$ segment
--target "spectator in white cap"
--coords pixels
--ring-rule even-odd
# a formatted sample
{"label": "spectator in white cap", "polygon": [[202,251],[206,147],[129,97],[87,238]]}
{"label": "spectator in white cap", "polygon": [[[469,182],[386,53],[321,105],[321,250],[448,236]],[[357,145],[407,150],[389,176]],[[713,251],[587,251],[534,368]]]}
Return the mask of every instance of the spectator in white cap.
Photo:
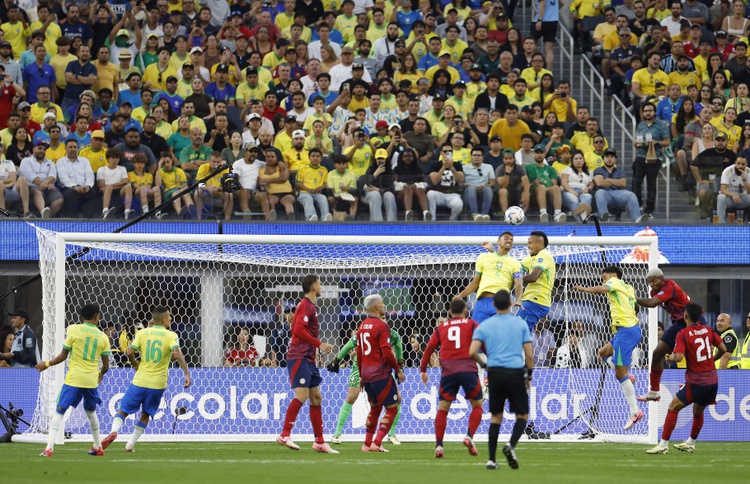
{"label": "spectator in white cap", "polygon": [[305,132],[302,130],[295,130],[292,135],[292,145],[290,149],[282,153],[285,162],[291,173],[295,173],[302,167],[310,164],[310,159],[307,151],[304,146],[305,142]]}

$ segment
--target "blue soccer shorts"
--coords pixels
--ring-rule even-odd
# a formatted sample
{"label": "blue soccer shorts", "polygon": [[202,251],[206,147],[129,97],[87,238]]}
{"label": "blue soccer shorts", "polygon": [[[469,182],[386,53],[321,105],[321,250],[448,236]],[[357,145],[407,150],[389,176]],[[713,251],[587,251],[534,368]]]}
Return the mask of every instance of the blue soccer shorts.
{"label": "blue soccer shorts", "polygon": [[135,414],[139,409],[150,416],[154,416],[157,411],[164,393],[165,389],[150,389],[131,384],[128,388],[120,403],[119,410],[128,415]]}
{"label": "blue soccer shorts", "polygon": [[98,388],[80,388],[64,384],[57,399],[57,412],[63,415],[69,407],[76,407],[83,398],[84,406],[84,410],[89,411],[94,411],[98,405],[103,402],[99,396]]}
{"label": "blue soccer shorts", "polygon": [[636,325],[631,327],[619,327],[611,341],[614,352],[613,357],[613,361],[616,366],[630,366],[632,358],[633,351],[641,340],[641,331],[640,326]]}
{"label": "blue soccer shorts", "polygon": [[305,388],[311,388],[318,387],[322,381],[319,370],[314,364],[304,359],[299,359],[295,360],[287,360],[287,367],[290,377],[291,387],[296,388],[300,387]]}
{"label": "blue soccer shorts", "polygon": [[485,320],[495,315],[497,311],[494,305],[494,297],[485,297],[483,298],[478,298],[475,304],[471,315],[472,319],[473,319],[479,323],[481,323]]}
{"label": "blue soccer shorts", "polygon": [[706,385],[693,385],[689,383],[685,383],[685,385],[680,389],[676,395],[678,399],[686,405],[695,404],[706,406],[715,404],[718,390],[718,384]]}
{"label": "blue soccer shorts", "polygon": [[529,328],[533,333],[534,326],[537,322],[546,316],[550,312],[550,307],[540,305],[531,301],[522,301],[523,308],[517,314],[517,316],[526,321],[529,326]]}
{"label": "blue soccer shorts", "polygon": [[439,400],[454,401],[460,389],[462,388],[467,399],[472,400],[476,400],[482,397],[482,389],[477,372],[462,372],[440,377]]}
{"label": "blue soccer shorts", "polygon": [[389,406],[398,402],[398,390],[396,382],[392,376],[387,376],[389,377],[374,382],[364,383],[364,388],[368,397],[368,400],[372,406]]}

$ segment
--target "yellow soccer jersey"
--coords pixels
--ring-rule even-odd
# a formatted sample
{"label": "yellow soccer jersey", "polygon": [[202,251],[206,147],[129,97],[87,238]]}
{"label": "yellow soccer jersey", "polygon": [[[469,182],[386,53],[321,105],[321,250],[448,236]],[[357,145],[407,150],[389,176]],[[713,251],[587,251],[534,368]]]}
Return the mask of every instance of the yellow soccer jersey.
{"label": "yellow soccer jersey", "polygon": [[237,88],[236,93],[236,100],[246,102],[252,100],[259,100],[263,101],[268,90],[267,84],[260,82],[255,87],[251,87],[246,81]]}
{"label": "yellow soccer jersey", "polygon": [[69,369],[65,379],[65,384],[78,388],[94,388],[98,387],[99,369],[99,362],[101,355],[110,355],[110,345],[108,337],[95,325],[88,323],[70,325],[67,330],[67,335],[62,347],[70,352],[70,360]]}
{"label": "yellow soccer jersey", "polygon": [[334,29],[338,30],[342,34],[343,42],[348,42],[354,38],[354,29],[357,25],[357,15],[352,15],[351,17],[347,18],[344,14],[340,14],[336,19],[334,25]]}
{"label": "yellow soccer jersey", "polygon": [[[590,152],[594,151],[593,139],[597,136],[592,137],[588,135],[586,131],[580,131],[575,133],[570,140],[570,142],[576,150],[580,151],[585,155]],[[610,148],[605,137],[604,144],[604,149]]]}
{"label": "yellow soccer jersey", "polygon": [[[136,174],[134,170],[128,173],[129,181],[137,187],[153,187],[153,175],[147,172],[145,172],[141,175]],[[210,166],[207,164],[201,165],[201,169],[204,166]],[[199,174],[198,178],[200,178],[200,168],[199,170]]]}
{"label": "yellow soccer jersey", "polygon": [[602,154],[598,154],[594,151],[591,151],[584,154],[585,161],[591,175],[593,175],[594,171],[599,167],[604,166],[602,156]]}
{"label": "yellow soccer jersey", "polygon": [[448,44],[448,39],[444,38],[442,41],[442,50],[446,51],[450,54],[451,58],[451,62],[454,64],[460,64],[463,53],[468,47],[467,43],[457,38],[453,47]]}
{"label": "yellow soccer jersey", "polygon": [[187,184],[187,177],[185,173],[181,168],[177,167],[173,167],[172,171],[168,172],[163,168],[160,170],[162,185],[164,190],[168,190],[181,188],[185,184]]}
{"label": "yellow soccer jersey", "polygon": [[631,85],[637,82],[639,85],[640,92],[644,95],[654,95],[655,91],[655,83],[660,82],[666,85],[669,83],[669,77],[664,71],[658,70],[652,75],[647,68],[641,68],[633,74],[631,81]]}
{"label": "yellow soccer jersey", "polygon": [[512,293],[515,278],[523,278],[520,262],[508,255],[500,255],[495,252],[493,253],[485,252],[478,257],[475,266],[475,272],[481,275],[479,287],[477,291],[477,296],[487,292],[495,293],[500,290],[507,290]]}
{"label": "yellow soccer jersey", "polygon": [[283,161],[285,161],[290,171],[295,172],[299,171],[303,166],[308,166],[310,163],[308,150],[303,148],[300,152],[296,151],[293,147],[291,149],[287,150],[282,153],[283,157]]}
{"label": "yellow soccer jersey", "polygon": [[612,321],[612,325],[614,330],[619,327],[632,327],[638,324],[638,318],[635,311],[636,298],[634,289],[635,288],[614,277],[607,281],[605,285],[610,289],[607,295],[610,306]]}
{"label": "yellow soccer jersey", "polygon": [[469,116],[473,114],[474,108],[474,102],[465,96],[463,99],[459,100],[454,96],[451,96],[445,103],[445,105],[449,105],[453,107],[457,115],[461,116],[462,119],[468,122]]}
{"label": "yellow soccer jersey", "polygon": [[693,85],[700,88],[701,84],[701,80],[695,73],[689,72],[683,75],[678,71],[674,71],[668,75],[670,85],[672,84],[676,84],[680,86],[683,95],[687,95],[688,87]]}
{"label": "yellow soccer jersey", "polygon": [[140,364],[132,383],[140,387],[160,390],[166,387],[169,366],[171,361],[172,350],[179,347],[178,335],[162,326],[154,326],[139,331],[131,344],[132,348],[140,353]]}
{"label": "yellow soccer jersey", "polygon": [[97,152],[92,149],[91,145],[89,145],[79,150],[79,156],[88,159],[92,169],[93,173],[97,173],[98,169],[108,165],[106,155],[107,151],[107,147],[102,147],[102,149]]}
{"label": "yellow soccer jersey", "polygon": [[[211,178],[205,181],[205,186],[211,187],[222,188],[221,180],[224,175],[229,172],[229,169],[227,168]],[[197,180],[204,179],[211,173],[212,169],[209,162],[201,165],[200,164],[196,177]]]}
{"label": "yellow soccer jersey", "polygon": [[[357,150],[349,162],[349,169],[353,171],[357,177],[364,175],[369,167],[374,155],[370,145],[365,145],[362,149]],[[351,146],[345,150],[343,154],[348,155],[352,150],[356,148],[355,146]]]}
{"label": "yellow soccer jersey", "polygon": [[328,170],[321,165],[314,167],[311,165],[306,165],[299,169],[296,176],[296,182],[301,184],[308,188],[314,189],[325,185],[327,181]]}
{"label": "yellow soccer jersey", "polygon": [[521,264],[523,270],[529,272],[536,268],[540,268],[543,272],[536,281],[527,285],[521,301],[530,301],[548,308],[551,304],[551,295],[555,278],[556,270],[555,261],[548,249],[543,249],[534,256],[530,255],[523,260]]}

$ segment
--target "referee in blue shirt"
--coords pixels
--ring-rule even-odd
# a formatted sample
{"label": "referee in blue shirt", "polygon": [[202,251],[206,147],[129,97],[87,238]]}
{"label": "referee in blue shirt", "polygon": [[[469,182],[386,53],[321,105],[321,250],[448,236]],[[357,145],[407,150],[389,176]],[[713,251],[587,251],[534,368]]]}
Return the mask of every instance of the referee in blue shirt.
{"label": "referee in blue shirt", "polygon": [[[510,314],[511,302],[510,294],[503,289],[494,295],[494,305],[497,310],[495,315],[487,319],[474,331],[470,351],[470,356],[482,366],[486,365],[488,374],[490,411],[492,415],[489,431],[489,460],[485,466],[489,469],[497,469],[496,452],[498,436],[506,400],[510,402],[510,411],[516,414],[516,420],[509,443],[504,446],[502,450],[511,468],[518,469],[518,464],[514,449],[524,431],[528,420],[529,408],[528,390],[532,379],[533,361],[532,340],[528,325],[520,318]],[[479,354],[482,349],[486,355],[486,360]]]}

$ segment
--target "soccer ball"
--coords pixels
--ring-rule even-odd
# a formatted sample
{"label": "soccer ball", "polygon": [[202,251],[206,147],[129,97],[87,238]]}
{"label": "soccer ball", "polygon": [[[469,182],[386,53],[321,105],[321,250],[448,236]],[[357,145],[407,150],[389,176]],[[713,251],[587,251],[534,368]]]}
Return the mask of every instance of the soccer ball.
{"label": "soccer ball", "polygon": [[522,224],[525,219],[525,214],[522,208],[516,206],[512,206],[507,209],[505,213],[505,219],[509,224],[514,225]]}

